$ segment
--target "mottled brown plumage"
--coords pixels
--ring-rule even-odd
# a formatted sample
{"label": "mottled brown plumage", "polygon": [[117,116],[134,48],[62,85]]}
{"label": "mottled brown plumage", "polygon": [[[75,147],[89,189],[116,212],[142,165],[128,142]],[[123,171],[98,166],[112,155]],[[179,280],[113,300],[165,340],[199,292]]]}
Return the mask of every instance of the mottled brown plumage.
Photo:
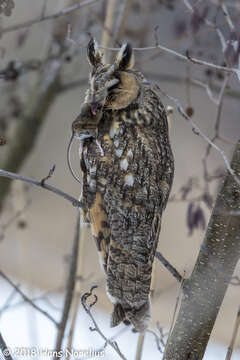
{"label": "mottled brown plumage", "polygon": [[[92,67],[90,78],[90,86],[85,99],[86,118],[78,118],[75,122],[74,128],[77,136],[83,139],[81,158],[81,167],[83,174],[83,185],[82,200],[90,220],[92,231],[106,276],[107,282],[107,292],[114,305],[111,322],[111,326],[116,326],[122,321],[130,321],[137,331],[143,331],[147,328],[150,317],[150,302],[149,298],[152,268],[160,230],[162,213],[166,206],[173,179],[174,165],[169,139],[166,113],[157,93],[140,72],[132,69],[133,59],[131,46],[127,44],[123,45],[117,56],[114,65],[102,64],[102,59],[95,40],[91,40],[88,46],[88,59]],[[91,131],[92,136],[83,137]]]}

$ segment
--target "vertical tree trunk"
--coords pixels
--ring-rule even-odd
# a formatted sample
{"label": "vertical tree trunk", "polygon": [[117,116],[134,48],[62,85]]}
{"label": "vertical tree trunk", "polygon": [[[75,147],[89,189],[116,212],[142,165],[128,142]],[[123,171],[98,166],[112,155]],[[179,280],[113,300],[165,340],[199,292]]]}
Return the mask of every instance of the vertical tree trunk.
{"label": "vertical tree trunk", "polygon": [[[200,360],[203,358],[209,339],[212,330],[230,280],[240,256],[240,188],[232,176],[228,173],[220,190],[211,216],[203,243],[200,250],[198,258],[193,271],[191,277],[184,282],[183,289],[183,297],[178,316],[172,332],[169,337],[165,351],[164,360]],[[240,176],[240,140],[235,149],[231,165],[238,177]]]}

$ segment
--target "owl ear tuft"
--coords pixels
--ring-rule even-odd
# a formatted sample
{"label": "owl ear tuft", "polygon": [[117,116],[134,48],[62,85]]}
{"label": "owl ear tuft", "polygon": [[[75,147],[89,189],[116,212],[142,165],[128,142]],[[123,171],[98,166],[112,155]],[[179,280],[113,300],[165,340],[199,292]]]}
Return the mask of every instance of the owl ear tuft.
{"label": "owl ear tuft", "polygon": [[102,64],[102,54],[99,49],[97,41],[93,38],[91,38],[88,44],[87,49],[87,57],[90,65],[94,67],[97,67]]}
{"label": "owl ear tuft", "polygon": [[120,70],[124,70],[131,69],[134,65],[134,57],[132,47],[129,43],[124,43],[126,44],[123,44],[116,58],[116,62],[115,60],[116,65]]}

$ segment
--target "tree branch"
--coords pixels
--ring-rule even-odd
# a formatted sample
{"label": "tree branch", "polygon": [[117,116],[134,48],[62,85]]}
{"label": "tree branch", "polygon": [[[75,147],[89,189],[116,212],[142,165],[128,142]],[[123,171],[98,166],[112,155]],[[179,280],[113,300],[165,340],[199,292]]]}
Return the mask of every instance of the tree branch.
{"label": "tree branch", "polygon": [[56,345],[55,347],[56,353],[54,356],[54,360],[58,358],[57,353],[62,350],[61,349],[65,331],[70,311],[74,291],[76,276],[77,267],[78,259],[78,253],[80,234],[80,211],[78,211],[77,214],[77,218],[74,238],[71,257],[71,262],[68,279],[67,284],[66,295],[65,297],[63,311],[61,320],[59,324],[59,328],[57,336]]}
{"label": "tree branch", "polygon": [[169,262],[161,253],[157,251],[155,255],[156,257],[166,268],[177,280],[177,281],[181,283],[183,279],[182,275],[172,266]]}
{"label": "tree branch", "polygon": [[40,181],[27,177],[24,176],[0,169],[0,177],[3,177],[11,179],[18,180],[35,185],[42,188],[54,193],[63,198],[71,202],[74,207],[82,207],[81,201],[78,200],[70,195],[55,187],[42,182],[40,179]]}
{"label": "tree branch", "polygon": [[[240,191],[238,186],[231,175],[227,173],[225,180],[219,192],[209,223],[205,238],[192,274],[190,278],[184,281],[183,288],[184,293],[178,316],[173,330],[168,341],[164,357],[164,360],[185,360],[202,359],[214,324],[225,294],[240,256],[240,217],[232,216],[230,211],[240,209]],[[236,174],[240,174],[240,140],[236,146],[231,165]]]}
{"label": "tree branch", "polygon": [[73,12],[83,7],[88,6],[100,1],[101,0],[85,0],[87,1],[82,1],[79,3],[63,9],[55,13],[50,15],[46,15],[42,14],[34,19],[21,23],[14,25],[1,29],[0,33],[3,34],[7,33],[26,28],[30,27],[35,24],[46,21],[58,18],[64,16],[68,15]]}
{"label": "tree branch", "polygon": [[[233,74],[237,75],[238,78],[240,78],[240,69],[236,68],[227,67],[219,65],[203,60],[191,57],[188,51],[187,50],[186,55],[184,55],[172,49],[171,49],[159,44],[152,46],[139,48],[133,47],[133,50],[138,51],[147,51],[157,49],[163,50],[162,51],[174,56],[177,58],[187,61],[191,61],[192,63],[208,67],[213,69],[218,70],[229,73],[233,73]],[[119,51],[120,48],[113,48],[101,46],[99,46],[100,48],[115,51]]]}
{"label": "tree branch", "polygon": [[[93,294],[93,290],[98,287],[93,285],[89,292],[85,293],[81,298],[81,302],[84,309],[91,319],[94,325],[94,328],[90,327],[91,332],[92,331],[96,331],[104,340],[105,344],[104,348],[108,345],[112,347],[114,349],[121,359],[126,360],[126,358],[121,352],[118,346],[117,342],[107,338],[106,337],[102,332],[95,320],[93,315],[92,314],[91,309],[96,303],[98,299],[97,295]],[[92,295],[95,299],[89,305],[87,302]]]}
{"label": "tree branch", "polygon": [[231,360],[232,355],[238,332],[240,325],[240,307],[239,307],[236,318],[234,325],[234,327],[232,336],[230,344],[228,348],[227,355],[225,360]]}
{"label": "tree branch", "polygon": [[183,117],[186,120],[191,124],[193,132],[197,135],[199,135],[210,145],[217,151],[220,153],[225,163],[227,169],[231,174],[235,180],[238,185],[240,186],[240,179],[239,175],[235,174],[235,173],[231,167],[228,159],[226,155],[223,150],[218,147],[215,143],[210,140],[208,136],[204,134],[193,120],[187,115],[179,101],[179,100],[169,95],[161,89],[160,88],[157,84],[155,84],[156,88],[157,89],[164,95],[169,99],[174,102],[176,106],[178,111]]}
{"label": "tree branch", "polygon": [[8,282],[15,290],[23,299],[23,300],[29,304],[35,309],[41,313],[46,317],[58,327],[59,326],[56,320],[49,314],[38,306],[29,298],[10,280],[7,275],[5,275],[0,269],[0,276]]}

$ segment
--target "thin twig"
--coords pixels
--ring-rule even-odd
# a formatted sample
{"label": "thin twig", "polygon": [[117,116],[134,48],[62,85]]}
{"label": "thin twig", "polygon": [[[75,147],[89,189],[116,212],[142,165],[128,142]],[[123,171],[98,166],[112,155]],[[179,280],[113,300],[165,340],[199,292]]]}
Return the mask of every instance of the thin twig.
{"label": "thin twig", "polygon": [[207,135],[204,134],[193,120],[187,115],[179,101],[179,100],[167,94],[167,93],[160,89],[158,85],[156,85],[157,89],[164,95],[169,99],[174,102],[176,106],[178,111],[183,117],[186,120],[191,124],[193,132],[197,135],[200,135],[203,139],[220,153],[223,159],[228,170],[235,180],[238,185],[240,185],[240,180],[239,178],[234,172],[230,165],[230,163],[226,155],[223,150],[222,150],[214,143],[209,139]]}
{"label": "thin twig", "polygon": [[[214,135],[211,140],[212,143],[215,143],[216,140],[221,138],[220,135],[220,122],[222,110],[224,94],[225,94],[225,90],[227,86],[229,79],[229,74],[227,74],[222,84],[222,85],[219,96],[217,100],[217,114],[215,123],[214,128],[215,132]],[[209,157],[212,147],[211,143],[210,145],[209,143],[206,149],[206,152],[202,160],[203,164],[204,174],[204,178],[206,182],[206,184],[208,184],[209,176],[207,168],[207,158]]]}
{"label": "thin twig", "polygon": [[179,282],[181,283],[183,278],[181,275],[169,262],[161,253],[157,251],[155,255],[156,257],[166,268],[178,281]]}
{"label": "thin twig", "polygon": [[81,291],[83,275],[83,262],[85,254],[84,252],[85,244],[84,233],[83,235],[84,230],[82,230],[81,233],[82,237],[80,237],[80,244],[78,252],[79,252],[78,256],[78,260],[76,274],[76,281],[73,298],[72,305],[71,316],[69,333],[68,334],[67,349],[69,352],[66,356],[66,360],[68,360],[71,352],[74,333],[77,317],[81,295]]}
{"label": "thin twig", "polygon": [[[47,291],[44,293],[42,295],[31,298],[31,301],[34,302],[40,301],[44,301],[52,308],[56,311],[60,311],[63,310],[59,308],[59,307],[52,303],[52,301],[48,298],[48,294],[51,292],[59,292],[63,289],[58,287],[57,289],[51,291]],[[26,304],[24,300],[21,300],[13,304],[10,304],[8,299],[8,304],[6,300],[6,302],[5,305],[1,308],[0,313],[1,316],[2,312],[6,311],[10,309],[15,308]],[[15,290],[14,291],[17,295],[17,293]],[[17,285],[18,287],[19,289],[19,285]]]}
{"label": "thin twig", "polygon": [[231,31],[234,31],[235,29],[235,25],[233,23],[227,8],[226,4],[222,1],[220,2],[220,6],[222,9],[223,13],[226,18],[228,25]]}
{"label": "thin twig", "polygon": [[[119,348],[117,342],[107,338],[106,337],[102,332],[96,322],[91,312],[91,308],[95,305],[98,299],[97,295],[93,294],[93,290],[97,288],[97,286],[92,286],[92,287],[89,292],[85,293],[81,298],[81,302],[84,309],[91,319],[94,325],[94,327],[90,327],[90,331],[95,331],[104,339],[105,343],[104,349],[108,345],[109,345],[114,349],[121,359],[126,360],[126,358],[122,353]],[[88,299],[93,295],[94,299],[91,303],[87,303]]]}
{"label": "thin twig", "polygon": [[209,84],[203,82],[197,79],[192,79],[192,81],[193,83],[202,87],[206,89],[207,94],[212,102],[216,105],[218,105],[218,100],[220,99],[216,99],[213,95],[212,90],[209,85]]}
{"label": "thin twig", "polygon": [[[191,61],[192,63],[208,67],[213,69],[218,70],[229,73],[233,73],[233,74],[237,75],[238,79],[240,76],[240,70],[236,68],[233,68],[222,66],[192,57],[187,50],[186,55],[179,53],[174,50],[158,44],[158,45],[146,47],[138,48],[134,47],[133,50],[138,51],[147,51],[152,50],[159,49],[180,59],[187,61]],[[101,48],[113,51],[119,51],[120,48],[106,48],[102,46],[98,46]]]}
{"label": "thin twig", "polygon": [[10,280],[6,274],[4,274],[0,269],[0,276],[8,282],[16,291],[23,299],[26,302],[30,305],[35,309],[41,313],[58,327],[59,326],[57,321],[48,313],[35,304],[32,300],[25,295],[18,287],[18,286],[13,283],[12,280]]}
{"label": "thin twig", "polygon": [[[215,23],[206,18],[203,18],[204,23],[211,28],[216,31],[220,41],[222,48],[223,52],[225,51],[226,47],[226,41],[222,32],[216,25]],[[192,14],[194,11],[194,9],[188,0],[183,0],[183,2],[187,8]]]}
{"label": "thin twig", "polygon": [[32,184],[52,192],[65,199],[69,201],[75,207],[82,207],[82,203],[81,202],[70,195],[55,187],[44,183],[43,185],[41,181],[40,181],[24,176],[11,172],[0,169],[0,177],[3,177],[15,180],[19,180],[28,183]]}
{"label": "thin twig", "polygon": [[[186,55],[184,55],[174,50],[159,44],[157,44],[153,46],[143,47],[137,48],[139,47],[133,47],[134,52],[135,51],[147,51],[159,49],[167,53],[176,57],[177,58],[187,61],[191,61],[192,63],[208,67],[213,69],[222,71],[227,73],[231,73],[235,74],[239,79],[240,77],[240,70],[237,68],[233,68],[225,66],[218,65],[207,61],[195,58],[194,59],[191,55],[190,57],[189,51],[186,51]],[[114,47],[100,46],[99,44],[99,48],[106,50],[114,51],[118,51],[121,49],[118,47]],[[84,47],[86,46],[82,46],[80,47]]]}
{"label": "thin twig", "polygon": [[[12,291],[6,300],[4,304],[1,308],[0,311],[0,316],[2,315],[4,311],[10,307],[11,305],[12,300],[13,300],[17,293],[16,289],[13,289]],[[19,284],[15,285],[19,288],[20,285]]]}
{"label": "thin twig", "polygon": [[[115,340],[124,333],[128,331],[129,331],[129,326],[128,328],[127,326],[123,328],[116,333],[116,334],[109,338],[110,341],[114,341]],[[106,346],[102,346],[102,347],[95,350],[95,353],[99,353],[104,351]],[[92,358],[92,356],[88,357],[81,358],[78,360],[84,360]]]}
{"label": "thin twig", "polygon": [[100,0],[87,0],[63,9],[53,14],[49,15],[42,16],[42,14],[34,19],[27,21],[1,29],[1,34],[3,34],[21,29],[30,27],[35,24],[46,21],[58,18],[70,14],[70,13],[80,9],[80,8],[91,5],[97,2],[102,1]]}
{"label": "thin twig", "polygon": [[149,330],[146,330],[146,332],[152,334],[154,336],[156,343],[158,351],[162,354],[163,354],[163,351],[162,347],[165,348],[165,343],[163,339],[164,339],[164,338],[167,334],[160,333],[160,337],[155,331],[151,330],[147,329]]}
{"label": "thin twig", "polygon": [[71,262],[68,279],[66,289],[66,295],[65,297],[61,320],[59,324],[59,328],[57,336],[56,344],[55,348],[56,352],[54,359],[57,359],[57,354],[61,349],[65,331],[68,319],[72,302],[75,284],[76,274],[78,259],[78,253],[80,234],[80,212],[78,209],[77,214],[77,218],[74,239],[72,249],[72,257]]}
{"label": "thin twig", "polygon": [[240,306],[237,313],[237,316],[235,321],[234,328],[230,344],[228,348],[227,354],[225,360],[231,360],[232,355],[237,336],[240,325]]}
{"label": "thin twig", "polygon": [[28,199],[25,204],[21,210],[17,210],[13,216],[5,223],[0,227],[0,241],[2,241],[3,240],[5,231],[20,217],[23,215],[30,205],[32,200]]}
{"label": "thin twig", "polygon": [[44,186],[46,181],[51,178],[55,170],[56,166],[54,164],[53,166],[49,171],[48,175],[41,180],[41,186],[45,187]]}

